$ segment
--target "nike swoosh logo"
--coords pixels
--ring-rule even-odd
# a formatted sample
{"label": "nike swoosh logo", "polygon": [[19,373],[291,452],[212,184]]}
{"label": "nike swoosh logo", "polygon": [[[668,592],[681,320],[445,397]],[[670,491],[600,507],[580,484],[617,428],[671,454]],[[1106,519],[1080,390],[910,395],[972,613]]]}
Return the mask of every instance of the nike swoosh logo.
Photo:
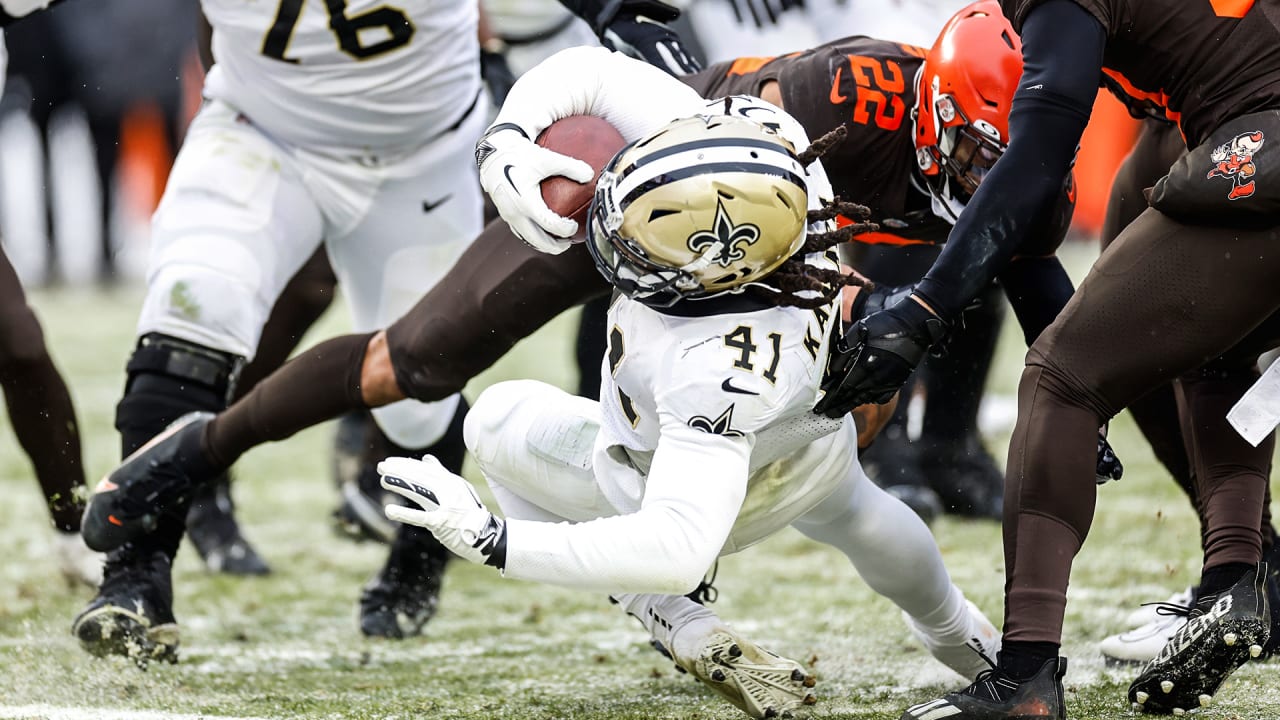
{"label": "nike swoosh logo", "polygon": [[759,396],[758,392],[743,389],[733,386],[730,379],[726,378],[722,383],[721,388],[725,392],[748,395]]}
{"label": "nike swoosh logo", "polygon": [[510,171],[514,166],[510,164],[505,165],[503,170],[504,176],[511,187],[516,191],[517,195],[521,194],[518,189],[514,184],[512,180],[510,175]]}
{"label": "nike swoosh logo", "polygon": [[848,100],[848,97],[840,92],[840,84],[842,71],[842,67],[837,67],[836,73],[832,83],[829,99],[833,105],[839,105]]}
{"label": "nike swoosh logo", "polygon": [[450,193],[434,203],[433,203],[428,200],[424,200],[422,204],[423,212],[428,214],[452,198],[452,194]]}

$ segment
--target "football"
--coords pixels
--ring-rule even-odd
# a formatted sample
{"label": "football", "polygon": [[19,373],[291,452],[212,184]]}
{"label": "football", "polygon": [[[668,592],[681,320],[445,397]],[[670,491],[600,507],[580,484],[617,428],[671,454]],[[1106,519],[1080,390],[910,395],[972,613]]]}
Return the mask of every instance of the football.
{"label": "football", "polygon": [[626,143],[622,136],[608,121],[595,116],[577,115],[560,119],[549,126],[539,135],[536,142],[543,147],[584,161],[594,169],[595,175],[589,183],[579,183],[562,176],[549,177],[541,182],[541,191],[544,201],[553,212],[578,222],[578,231],[571,240],[579,243],[585,238],[587,214],[597,181],[603,168]]}

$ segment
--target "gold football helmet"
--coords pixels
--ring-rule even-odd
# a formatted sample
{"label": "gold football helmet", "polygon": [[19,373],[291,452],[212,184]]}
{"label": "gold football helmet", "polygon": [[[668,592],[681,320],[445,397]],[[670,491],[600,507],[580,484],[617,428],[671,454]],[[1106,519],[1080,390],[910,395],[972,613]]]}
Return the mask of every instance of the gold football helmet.
{"label": "gold football helmet", "polygon": [[621,293],[657,306],[668,306],[681,299],[702,298],[737,290],[768,275],[803,246],[806,232],[807,198],[805,171],[792,144],[767,127],[743,117],[710,114],[675,121],[622,149],[602,171],[589,212],[588,248],[599,270]]}

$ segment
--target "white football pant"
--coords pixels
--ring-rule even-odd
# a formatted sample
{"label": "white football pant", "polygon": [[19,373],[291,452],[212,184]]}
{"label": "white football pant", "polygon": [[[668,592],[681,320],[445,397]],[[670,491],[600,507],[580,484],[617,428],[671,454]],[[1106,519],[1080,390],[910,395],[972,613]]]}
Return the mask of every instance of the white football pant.
{"label": "white football pant", "polygon": [[[409,154],[397,157],[337,156],[276,142],[222,101],[208,101],[192,123],[153,219],[147,295],[138,324],[138,334],[162,333],[252,359],[269,312],[288,281],[323,241],[359,332],[381,329],[402,315],[445,274],[482,228],[482,199],[473,161],[473,145],[485,127],[486,105],[483,98],[459,126]],[[405,401],[374,410],[375,420],[392,441],[409,448],[430,446],[444,434],[460,399],[456,396],[436,403]]]}

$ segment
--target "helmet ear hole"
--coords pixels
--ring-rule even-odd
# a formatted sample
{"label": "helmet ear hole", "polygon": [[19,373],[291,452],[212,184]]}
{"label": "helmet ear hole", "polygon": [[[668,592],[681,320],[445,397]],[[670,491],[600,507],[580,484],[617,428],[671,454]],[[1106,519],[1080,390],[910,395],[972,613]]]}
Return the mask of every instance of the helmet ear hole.
{"label": "helmet ear hole", "polygon": [[650,213],[648,219],[649,222],[653,222],[659,219],[673,215],[679,214],[680,211],[676,209],[653,209]]}

